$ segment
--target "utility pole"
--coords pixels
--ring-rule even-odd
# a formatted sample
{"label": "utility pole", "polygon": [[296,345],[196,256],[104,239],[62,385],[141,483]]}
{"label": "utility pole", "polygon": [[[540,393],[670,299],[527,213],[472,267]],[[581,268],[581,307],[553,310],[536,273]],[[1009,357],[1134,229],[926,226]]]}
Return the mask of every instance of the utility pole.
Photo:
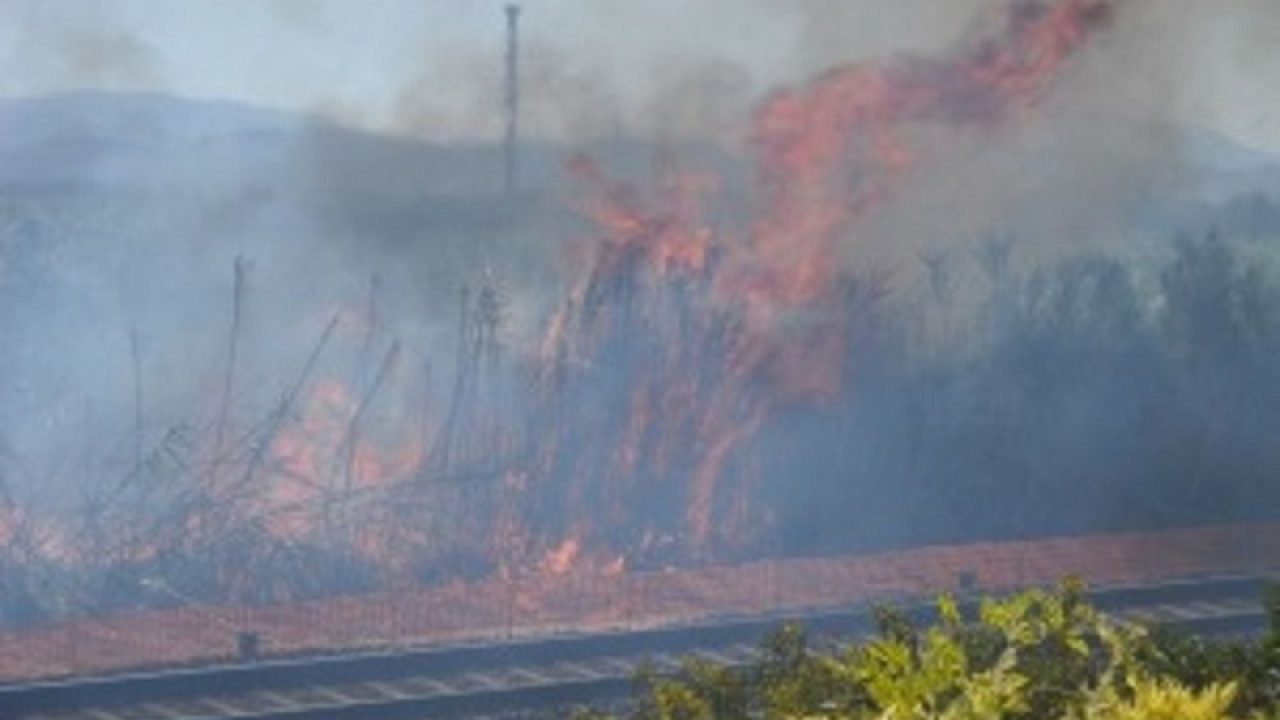
{"label": "utility pole", "polygon": [[518,21],[521,10],[520,5],[509,4],[504,7],[506,17],[507,29],[505,101],[506,118],[504,154],[504,189],[508,199],[514,198],[517,188],[518,166],[519,96],[518,60]]}

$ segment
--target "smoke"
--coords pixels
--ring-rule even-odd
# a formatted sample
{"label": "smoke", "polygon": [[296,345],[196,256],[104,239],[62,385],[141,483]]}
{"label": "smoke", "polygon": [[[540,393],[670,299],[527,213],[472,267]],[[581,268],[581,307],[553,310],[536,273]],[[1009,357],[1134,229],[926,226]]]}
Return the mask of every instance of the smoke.
{"label": "smoke", "polygon": [[[29,94],[71,89],[128,89],[243,99],[255,104],[292,110],[319,111],[362,128],[440,139],[488,140],[499,136],[503,40],[500,7],[474,5],[461,10],[393,0],[366,14],[339,3],[249,2],[241,0],[179,11],[157,0],[130,0],[123,3],[13,2],[2,7],[7,94]],[[527,78],[528,135],[557,142],[580,142],[589,135],[672,136],[724,143],[737,108],[746,100],[835,64],[903,54],[932,54],[961,44],[1002,20],[999,0],[957,3],[940,0],[811,2],[805,0],[642,4],[617,1],[569,4],[562,0],[531,1],[522,20]],[[1117,64],[1107,81],[1119,106],[1172,88],[1179,99],[1142,118],[1225,127],[1240,136],[1268,142],[1280,102],[1269,85],[1278,11],[1266,0],[1237,0],[1209,5],[1191,0],[1133,0],[1111,44],[1133,64]],[[697,100],[697,108],[676,109],[663,99]]]}
{"label": "smoke", "polygon": [[660,69],[656,76],[670,79],[655,88],[640,110],[638,122],[656,137],[677,141],[695,139],[714,144],[725,149],[735,149],[747,130],[747,119],[755,99],[755,85],[747,67],[722,60],[694,65],[677,65]]}
{"label": "smoke", "polygon": [[886,58],[901,54],[932,54],[945,47],[954,46],[1002,21],[1007,4],[996,0],[978,0],[962,3],[947,2],[943,0],[915,0],[888,5],[867,1],[816,3],[799,0],[786,0],[776,3],[762,3],[758,11],[770,11],[777,20],[790,23],[794,29],[794,37],[789,45],[787,72],[800,76],[814,73],[838,63],[854,61],[865,58]]}
{"label": "smoke", "polygon": [[[912,140],[932,170],[910,177],[848,245],[846,254],[902,272],[920,249],[945,245],[967,252],[993,234],[1017,235],[1029,258],[1128,235],[1157,197],[1191,193],[1198,170],[1187,153],[1188,129],[1267,123],[1267,100],[1251,121],[1241,120],[1244,93],[1268,98],[1257,59],[1241,62],[1244,55],[1260,56],[1278,15],[1271,4],[1249,0],[1226,7],[1134,0],[1125,4],[1115,27],[1066,73],[1053,97],[1029,120],[996,137],[959,129],[916,130]],[[526,40],[523,131],[529,136],[585,148],[602,138],[629,137],[666,143],[706,143],[727,151],[741,166],[734,178],[750,174],[744,146],[751,106],[772,89],[836,64],[961,48],[1003,20],[1003,2],[955,3],[923,0],[904,3],[735,2],[731,9],[707,2],[692,8],[605,2],[580,8],[566,27],[550,7],[531,6],[522,23]],[[434,62],[401,89],[391,130],[422,137],[467,125],[477,136],[498,137],[501,77],[500,42],[489,48],[459,49]],[[660,40],[618,32],[619,28],[647,27],[669,15],[683,20]],[[460,88],[465,100],[453,104],[440,87]],[[554,21],[560,37],[547,37]],[[1234,103],[1217,100],[1232,92]]]}
{"label": "smoke", "polygon": [[[750,104],[772,87],[814,73],[832,64],[904,51],[934,51],[956,41],[959,27],[975,23],[973,4],[905,3],[888,8],[872,3],[755,2],[718,4],[600,2],[574,7],[569,15],[558,14],[554,5],[530,4],[522,20],[522,98],[525,110],[524,127],[532,137],[563,143],[582,143],[615,136],[710,142],[726,147],[740,147]],[[433,26],[426,26],[412,44],[419,48],[395,93],[391,116],[382,127],[420,137],[445,137],[460,133],[470,137],[497,137],[500,118],[492,111],[500,106],[502,38],[494,35],[488,47],[442,46]],[[663,27],[661,35],[636,32],[636,28]],[[377,113],[368,113],[362,122],[378,125]]]}
{"label": "smoke", "polygon": [[1185,124],[1208,87],[1196,79],[1196,38],[1211,12],[1191,18],[1161,2],[1125,2],[1112,28],[1062,74],[1053,94],[1022,121],[997,134],[977,133],[966,127],[916,130],[911,141],[930,171],[908,176],[887,202],[846,245],[846,255],[857,262],[877,264],[895,273],[914,274],[917,254],[935,247],[970,254],[993,236],[1018,237],[1017,251],[1026,262],[1101,248],[1123,252],[1149,247],[1148,238],[1135,238],[1154,207],[1172,204],[1174,198],[1188,198],[1200,170],[1184,145],[1201,131]]}
{"label": "smoke", "polygon": [[144,38],[117,22],[107,7],[94,3],[69,6],[20,0],[5,6],[4,52],[0,53],[0,66],[6,69],[6,79],[0,86],[0,91],[7,95],[43,93],[87,88],[121,90],[160,87],[163,83],[156,48]]}
{"label": "smoke", "polygon": [[137,84],[150,84],[154,79],[151,71],[152,51],[147,45],[127,34],[116,34],[104,35],[69,31],[54,40],[52,51],[63,56],[68,74],[78,83],[97,86],[107,85],[126,86]]}
{"label": "smoke", "polygon": [[[926,2],[585,4],[570,16],[536,5],[523,18],[524,196],[499,201],[500,155],[487,141],[500,131],[501,44],[442,39],[439,27],[404,9],[406,47],[386,73],[363,70],[368,44],[319,91],[309,79],[336,65],[295,51],[302,44],[357,37],[337,5],[270,4],[284,59],[259,56],[262,87],[314,112],[309,116],[132,96],[119,117],[103,97],[81,96],[23,106],[6,126],[0,321],[12,340],[2,351],[6,454],[42,458],[20,472],[28,487],[96,493],[125,476],[148,508],[182,487],[228,506],[180,548],[211,595],[230,596],[223,573],[262,573],[305,544],[322,570],[341,574],[331,558],[432,578],[482,569],[561,567],[581,558],[689,561],[759,552],[772,533],[794,552],[1041,530],[1083,531],[1105,526],[1115,498],[1170,469],[1160,454],[1189,434],[1221,427],[1228,415],[1193,390],[1205,369],[1252,365],[1271,341],[1265,273],[1215,246],[1188,245],[1138,272],[1111,257],[1143,213],[1188,191],[1185,119],[1203,116],[1212,81],[1200,71],[1199,28],[1241,28],[1269,6],[1225,14],[1149,0],[1120,1],[1112,25],[1083,43],[1102,16],[1089,0],[1026,4]],[[156,87],[174,69],[154,38],[52,15],[35,37],[51,39],[42,84]],[[1198,463],[1261,456],[1252,424],[1240,435],[1216,430]],[[1155,517],[1180,522],[1208,495],[1199,463]],[[1048,518],[1028,487],[1071,500],[1070,466],[1095,472],[1068,518]],[[975,500],[986,492],[1012,492],[1026,521],[1001,520]],[[109,558],[164,569],[152,537]],[[602,149],[570,185],[560,162],[569,149]],[[583,238],[580,274],[553,275],[568,238]],[[1230,476],[1240,497],[1260,497],[1248,467]],[[1179,417],[1137,434],[1152,406]],[[245,258],[242,295],[232,295],[234,258]],[[964,279],[962,314],[945,274]],[[1086,452],[1098,442],[1117,453],[1115,463]],[[1261,44],[1272,26],[1260,22],[1247,33]],[[1199,345],[1214,347],[1220,367],[1203,360]],[[1118,525],[1149,520],[1115,511]],[[585,219],[555,208],[567,198]],[[142,432],[131,424],[141,394]]]}

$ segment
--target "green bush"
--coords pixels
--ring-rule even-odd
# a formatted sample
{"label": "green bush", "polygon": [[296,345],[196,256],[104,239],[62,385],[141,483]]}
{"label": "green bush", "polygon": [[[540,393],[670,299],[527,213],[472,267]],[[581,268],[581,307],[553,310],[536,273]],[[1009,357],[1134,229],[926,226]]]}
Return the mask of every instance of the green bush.
{"label": "green bush", "polygon": [[1271,593],[1266,604],[1272,627],[1262,641],[1211,642],[1162,627],[1151,628],[1102,614],[1088,602],[1079,583],[1069,582],[1054,591],[1030,590],[1007,598],[983,600],[969,618],[949,595],[937,600],[937,620],[929,627],[917,627],[903,613],[888,607],[876,609],[877,633],[863,643],[839,649],[816,650],[799,625],[786,625],[764,640],[759,661],[745,667],[724,667],[703,661],[688,661],[677,678],[643,672],[631,716],[637,720],[718,720],[736,718],[818,718],[860,720],[981,720],[1003,718],[1050,718],[1066,720],[1194,720],[1277,717],[1277,678],[1280,654],[1280,595]]}

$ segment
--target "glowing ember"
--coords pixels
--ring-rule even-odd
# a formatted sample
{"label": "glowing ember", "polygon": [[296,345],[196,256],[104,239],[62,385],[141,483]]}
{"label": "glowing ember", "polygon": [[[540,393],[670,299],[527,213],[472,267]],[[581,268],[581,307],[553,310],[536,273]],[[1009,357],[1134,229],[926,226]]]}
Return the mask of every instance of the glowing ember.
{"label": "glowing ember", "polygon": [[581,551],[581,542],[576,538],[568,538],[559,545],[548,552],[543,564],[543,569],[553,574],[565,574],[571,570]]}

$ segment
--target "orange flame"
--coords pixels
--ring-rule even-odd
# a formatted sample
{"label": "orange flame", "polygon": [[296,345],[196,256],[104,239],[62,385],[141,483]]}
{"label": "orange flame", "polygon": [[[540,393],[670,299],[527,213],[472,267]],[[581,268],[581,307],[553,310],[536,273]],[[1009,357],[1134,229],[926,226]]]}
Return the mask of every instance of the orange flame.
{"label": "orange flame", "polygon": [[[839,296],[843,241],[858,219],[877,206],[919,162],[901,131],[910,124],[986,125],[1035,106],[1060,66],[1108,14],[1109,0],[1063,0],[1047,7],[1023,3],[1014,9],[1005,34],[952,61],[845,66],[829,71],[807,85],[774,94],[756,110],[750,138],[758,169],[759,199],[746,243],[714,235],[705,221],[704,201],[713,184],[697,176],[677,174],[664,178],[659,191],[645,203],[636,192],[610,179],[589,158],[575,157],[570,166],[588,191],[584,209],[600,238],[595,265],[548,328],[541,351],[544,362],[576,354],[585,365],[609,338],[599,306],[614,296],[630,310],[646,281],[659,286],[710,277],[715,292],[695,307],[692,319],[651,310],[678,327],[674,332],[658,366],[633,381],[630,417],[619,438],[613,469],[624,475],[637,471],[645,437],[656,435],[646,449],[657,461],[694,454],[687,481],[687,531],[696,547],[713,539],[717,490],[728,464],[781,405],[834,397],[841,391],[846,364],[845,309]],[[660,410],[664,425],[692,428],[676,439],[654,429],[654,410]],[[711,377],[690,385],[703,363],[719,365]],[[587,495],[582,485],[603,481],[594,475],[577,480],[575,498]],[[562,544],[549,556],[563,560],[576,545]],[[740,317],[737,332],[722,334],[726,319]],[[725,255],[723,264],[710,262],[716,252]]]}
{"label": "orange flame", "polygon": [[[1001,35],[952,60],[846,65],[767,98],[756,108],[747,140],[756,165],[756,196],[740,238],[714,229],[707,207],[718,189],[713,177],[671,170],[646,194],[615,181],[585,155],[572,159],[569,169],[583,184],[582,210],[594,228],[593,262],[546,326],[537,357],[547,407],[534,407],[533,440],[515,468],[504,465],[524,439],[488,413],[460,431],[480,435],[474,444],[501,459],[485,472],[507,473],[498,490],[447,489],[454,541],[514,574],[521,566],[557,576],[585,566],[607,573],[621,572],[638,553],[681,542],[684,554],[714,551],[713,543],[739,538],[753,517],[742,502],[751,483],[753,439],[785,408],[826,401],[841,394],[846,378],[853,311],[844,295],[847,240],[861,219],[888,198],[901,180],[924,164],[909,145],[910,130],[921,123],[983,128],[1034,109],[1063,65],[1119,0],[1061,0],[1047,4],[1020,2]],[[407,555],[436,531],[407,521],[387,499],[366,515],[350,497],[414,486],[426,463],[425,428],[400,409],[357,429],[361,392],[333,378],[311,384],[296,404],[297,415],[271,436],[261,481],[245,501],[222,474],[207,481],[215,500],[230,496],[277,538],[310,539],[327,530],[335,498],[345,514],[355,550],[385,567],[407,567]],[[374,313],[345,312],[336,325],[343,335],[371,341],[378,326]],[[222,531],[217,518],[201,515],[184,520],[193,536]],[[568,516],[548,521],[526,506],[548,488],[553,512]],[[10,545],[20,519],[0,507],[0,545]],[[664,519],[653,498],[675,498],[681,510]],[[581,393],[570,382],[595,372],[604,379]],[[79,553],[47,531],[52,552]]]}

